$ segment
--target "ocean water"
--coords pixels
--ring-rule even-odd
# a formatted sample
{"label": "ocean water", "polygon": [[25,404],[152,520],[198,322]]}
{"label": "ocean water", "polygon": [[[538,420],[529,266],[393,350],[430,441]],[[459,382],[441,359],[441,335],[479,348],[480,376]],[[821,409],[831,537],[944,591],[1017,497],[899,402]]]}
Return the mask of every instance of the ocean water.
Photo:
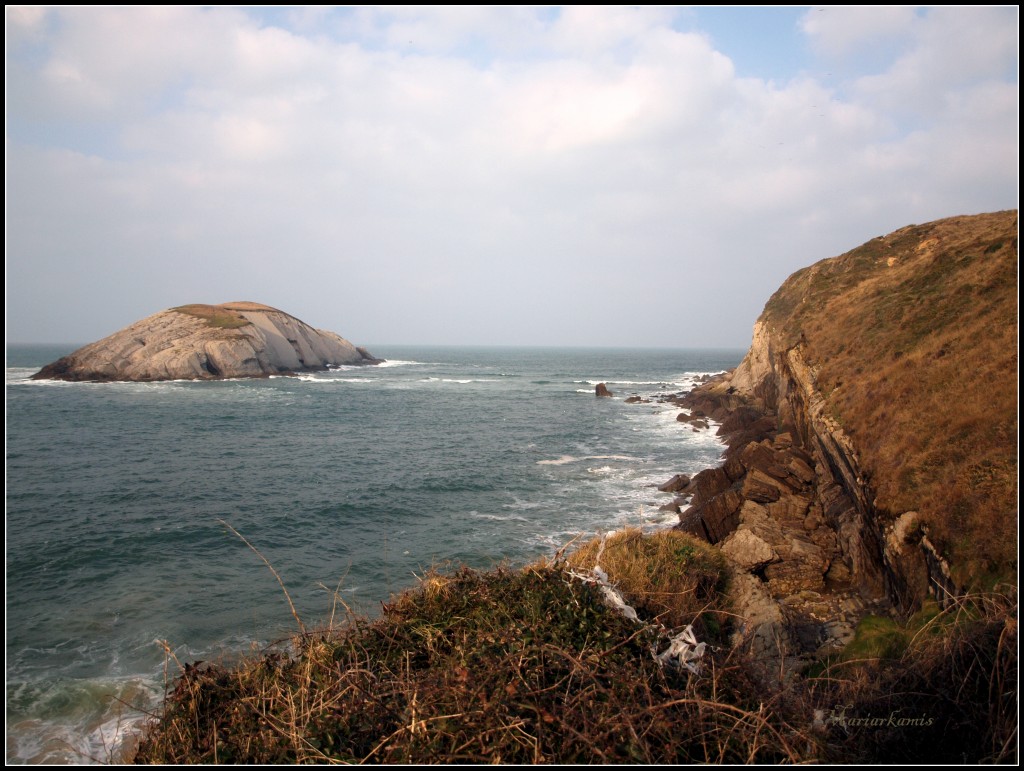
{"label": "ocean water", "polygon": [[[86,384],[29,381],[32,372],[78,346],[11,346],[7,352],[6,578],[7,752],[8,762],[106,762],[156,706],[178,662],[227,658],[288,637],[298,627],[276,578],[257,554],[227,527],[237,529],[277,571],[306,626],[328,623],[346,607],[374,615],[388,595],[408,587],[429,568],[454,562],[484,568],[505,562],[522,565],[578,537],[628,525],[658,528],[676,522],[657,508],[669,499],[653,487],[679,472],[691,473],[718,463],[723,448],[712,429],[694,432],[669,404],[625,404],[625,396],[686,391],[699,376],[736,366],[741,350],[676,350],[370,347],[387,364],[293,377],[200,383]],[[597,382],[607,382],[615,398],[594,398]]]}

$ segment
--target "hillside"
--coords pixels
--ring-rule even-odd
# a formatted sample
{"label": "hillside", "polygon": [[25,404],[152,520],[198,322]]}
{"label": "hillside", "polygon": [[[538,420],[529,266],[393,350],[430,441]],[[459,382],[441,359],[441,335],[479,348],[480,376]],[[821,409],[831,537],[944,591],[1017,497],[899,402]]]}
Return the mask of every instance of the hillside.
{"label": "hillside", "polygon": [[849,499],[853,513],[831,524],[849,548],[882,573],[891,599],[916,605],[940,583],[949,591],[990,586],[1015,575],[1017,556],[1017,212],[1009,211],[948,219],[907,227],[794,273],[769,300],[755,327],[752,347],[736,371],[704,389],[704,395],[726,406],[751,405],[768,412],[780,431],[789,431],[815,455],[817,469]]}

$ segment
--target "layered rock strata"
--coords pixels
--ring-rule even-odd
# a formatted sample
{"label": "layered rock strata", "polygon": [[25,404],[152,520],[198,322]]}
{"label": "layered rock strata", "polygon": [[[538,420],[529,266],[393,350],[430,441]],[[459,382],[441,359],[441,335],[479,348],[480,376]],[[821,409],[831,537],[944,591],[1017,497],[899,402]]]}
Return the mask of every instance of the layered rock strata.
{"label": "layered rock strata", "polygon": [[778,431],[778,415],[748,405],[741,398],[716,387],[718,379],[691,392],[662,398],[719,424],[719,432],[727,443],[723,465],[698,472],[684,487],[670,481],[658,489],[677,495],[672,503],[681,513],[678,528],[718,546],[733,566],[733,595],[739,620],[735,643],[748,645],[767,667],[787,670],[846,644],[853,636],[857,622],[866,612],[886,613],[890,604],[873,578],[862,582],[843,552],[839,535],[830,523],[849,507],[820,459],[788,431]]}
{"label": "layered rock strata", "polygon": [[754,327],[752,346],[738,368],[670,400],[682,409],[680,421],[715,420],[728,446],[722,466],[698,473],[670,504],[680,510],[680,528],[718,545],[735,566],[735,591],[743,636],[754,647],[788,657],[843,643],[860,617],[870,611],[910,612],[930,597],[944,605],[965,587],[1015,574],[1016,565],[1016,318],[1017,212],[1007,211],[910,226],[794,273],[770,299]]}

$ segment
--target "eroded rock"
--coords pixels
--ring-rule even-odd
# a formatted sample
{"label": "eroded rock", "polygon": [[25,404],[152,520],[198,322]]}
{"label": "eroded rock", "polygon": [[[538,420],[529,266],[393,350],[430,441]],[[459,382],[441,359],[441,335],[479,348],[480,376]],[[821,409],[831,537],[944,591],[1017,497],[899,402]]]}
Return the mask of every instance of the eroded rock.
{"label": "eroded rock", "polygon": [[307,371],[322,371],[332,366],[380,363],[374,357],[333,332],[315,329],[287,313],[259,303],[237,302],[218,305],[189,305],[168,309],[139,321],[101,340],[83,347],[40,370],[32,378],[83,381],[152,381],[181,379],[194,380],[258,377]]}

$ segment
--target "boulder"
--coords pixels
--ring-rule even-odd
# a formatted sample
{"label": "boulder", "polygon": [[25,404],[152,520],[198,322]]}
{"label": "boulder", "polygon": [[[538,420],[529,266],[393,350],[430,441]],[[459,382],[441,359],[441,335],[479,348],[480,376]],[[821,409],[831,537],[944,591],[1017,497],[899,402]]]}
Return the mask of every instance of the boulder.
{"label": "boulder", "polygon": [[720,548],[725,555],[747,572],[754,572],[770,563],[778,561],[779,557],[777,553],[770,544],[748,529],[739,529],[722,541]]}
{"label": "boulder", "polygon": [[758,469],[751,469],[744,479],[742,487],[743,494],[746,499],[761,503],[768,503],[777,501],[784,495],[790,494],[794,491],[786,484]]}
{"label": "boulder", "polygon": [[688,486],[691,480],[689,476],[685,474],[676,474],[671,479],[656,488],[662,492],[673,493],[682,490]]}
{"label": "boulder", "polygon": [[755,660],[763,663],[766,669],[774,669],[791,646],[786,620],[781,607],[770,595],[758,578],[748,573],[741,573],[734,576],[730,591],[737,617],[732,643],[736,647],[742,647],[753,655]]}
{"label": "boulder", "polygon": [[694,495],[694,503],[701,503],[709,500],[728,489],[733,483],[723,468],[718,467],[703,470],[695,475],[685,491]]}
{"label": "boulder", "polygon": [[605,383],[598,383],[595,388],[595,395],[598,397],[611,397],[615,394],[608,389]]}
{"label": "boulder", "polygon": [[741,494],[735,490],[726,490],[710,500],[695,507],[695,513],[700,519],[703,524],[707,540],[713,544],[717,543],[734,531],[739,523],[739,512],[744,500]]}

